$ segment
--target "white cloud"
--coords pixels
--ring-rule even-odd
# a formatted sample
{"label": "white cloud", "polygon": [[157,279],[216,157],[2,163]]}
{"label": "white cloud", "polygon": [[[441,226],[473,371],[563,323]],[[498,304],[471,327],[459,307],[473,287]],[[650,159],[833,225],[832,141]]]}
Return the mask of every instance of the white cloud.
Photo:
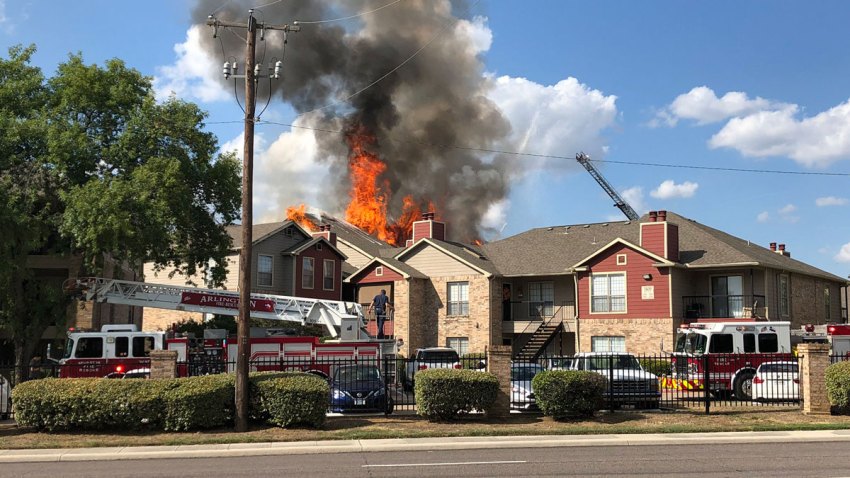
{"label": "white cloud", "polygon": [[797,209],[798,208],[794,205],[790,203],[777,211],[781,214],[790,214],[796,211]]}
{"label": "white cloud", "polygon": [[640,216],[647,212],[649,208],[644,200],[643,188],[639,186],[635,186],[621,191],[621,195],[625,202],[629,204]]}
{"label": "white cloud", "polygon": [[507,214],[510,207],[510,200],[504,199],[490,204],[481,221],[480,227],[491,234],[488,239],[493,240],[501,237],[501,234],[507,224]]}
{"label": "white cloud", "polygon": [[480,16],[476,16],[470,21],[466,20],[462,20],[458,22],[455,28],[455,35],[467,40],[463,42],[468,48],[470,53],[476,55],[488,51],[492,44],[493,35],[487,24],[487,18]]}
{"label": "white cloud", "polygon": [[680,198],[688,198],[693,197],[699,187],[698,183],[687,181],[677,185],[673,180],[665,180],[654,190],[650,192],[650,195],[655,198],[661,199]]}
{"label": "white cloud", "polygon": [[156,93],[157,99],[162,100],[173,94],[182,99],[195,101],[208,102],[230,99],[230,95],[216,79],[221,74],[219,60],[207,54],[201,44],[201,26],[195,25],[188,29],[185,43],[175,44],[174,49],[177,58],[173,64],[157,67],[153,84]]}
{"label": "white cloud", "polygon": [[782,221],[793,224],[798,222],[800,220],[800,216],[794,215],[794,214],[798,209],[796,205],[790,203],[778,210],[778,212]]}
{"label": "white cloud", "polygon": [[706,124],[718,122],[734,117],[744,116],[766,110],[782,109],[788,106],[758,97],[752,99],[742,92],[728,92],[719,98],[712,89],[704,86],[694,88],[687,93],[679,95],[668,107],[658,113],[651,125],[656,126],[663,123],[673,127],[682,119],[694,120],[699,124]]}
{"label": "white cloud", "polygon": [[[602,132],[615,124],[617,116],[616,96],[604,94],[581,83],[575,78],[570,77],[552,85],[542,85],[524,78],[503,76],[493,80],[493,88],[488,95],[511,121],[512,129],[511,143],[517,150],[540,154],[564,155],[564,151],[584,151],[591,155],[604,153],[605,143]],[[566,161],[562,159],[551,159],[523,157],[523,168],[554,168],[577,167],[575,161]]]}
{"label": "white cloud", "polygon": [[768,221],[770,216],[768,212],[767,211],[763,211],[757,215],[757,221],[761,223],[764,223]]}
{"label": "white cloud", "polygon": [[848,199],[832,196],[823,197],[817,198],[815,202],[818,207],[835,206],[842,206],[848,204]]}
{"label": "white cloud", "polygon": [[848,243],[843,245],[837,255],[834,256],[834,259],[839,262],[846,263],[850,263],[850,243]]}

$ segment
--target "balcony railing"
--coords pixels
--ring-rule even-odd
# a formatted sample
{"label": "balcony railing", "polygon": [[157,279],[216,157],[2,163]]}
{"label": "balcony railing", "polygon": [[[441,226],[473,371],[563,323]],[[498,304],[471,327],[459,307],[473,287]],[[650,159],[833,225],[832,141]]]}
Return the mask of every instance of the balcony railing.
{"label": "balcony railing", "polygon": [[[374,310],[368,310],[368,306],[363,306],[363,313],[366,320],[366,327],[367,333],[376,338],[378,334],[377,325],[377,316]],[[394,310],[389,310],[385,321],[383,327],[384,338],[391,339],[389,338],[394,338]]]}
{"label": "balcony railing", "polygon": [[509,307],[505,307],[503,303],[503,321],[508,322],[528,322],[537,323],[532,327],[537,328],[541,322],[548,322],[552,320],[564,322],[570,322],[575,316],[575,302],[569,301],[554,302],[552,301],[511,301]]}
{"label": "balcony railing", "polygon": [[683,296],[683,318],[688,319],[713,318],[745,318],[760,319],[765,318],[765,296],[761,295],[714,295],[710,296]]}

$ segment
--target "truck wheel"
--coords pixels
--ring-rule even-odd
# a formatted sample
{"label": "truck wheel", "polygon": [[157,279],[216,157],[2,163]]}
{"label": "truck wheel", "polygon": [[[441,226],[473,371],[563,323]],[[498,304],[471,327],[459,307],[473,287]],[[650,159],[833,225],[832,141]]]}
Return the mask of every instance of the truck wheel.
{"label": "truck wheel", "polygon": [[736,377],[733,388],[734,388],[734,394],[738,400],[747,401],[752,401],[752,382],[754,377],[754,373],[750,371],[745,371]]}

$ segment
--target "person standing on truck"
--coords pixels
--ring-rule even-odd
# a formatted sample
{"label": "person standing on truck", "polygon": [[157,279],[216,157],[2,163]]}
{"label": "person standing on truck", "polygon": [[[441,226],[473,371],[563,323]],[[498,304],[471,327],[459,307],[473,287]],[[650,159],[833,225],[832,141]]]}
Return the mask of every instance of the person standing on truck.
{"label": "person standing on truck", "polygon": [[392,308],[392,305],[386,293],[386,289],[382,289],[379,294],[375,296],[369,308],[370,312],[374,310],[377,321],[377,338],[381,339],[385,338],[383,330],[384,324],[386,320],[387,314]]}

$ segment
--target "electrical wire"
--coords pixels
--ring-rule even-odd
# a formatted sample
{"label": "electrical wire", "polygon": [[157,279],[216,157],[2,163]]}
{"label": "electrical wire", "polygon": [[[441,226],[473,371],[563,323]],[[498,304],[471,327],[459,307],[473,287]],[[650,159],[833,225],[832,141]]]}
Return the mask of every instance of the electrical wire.
{"label": "electrical wire", "polygon": [[276,0],[270,3],[258,6],[252,7],[252,8],[256,10],[259,9],[274,5],[278,3],[280,3],[284,0]]}
{"label": "electrical wire", "polygon": [[298,25],[313,24],[320,24],[334,22],[343,21],[356,18],[370,14],[391,6],[401,2],[403,0],[395,0],[395,1],[370,11],[360,13],[346,17],[338,18],[334,19],[311,21],[298,21],[294,23]]}
{"label": "electrical wire", "polygon": [[212,16],[221,10],[231,2],[233,0],[226,0],[224,3],[208,15]]}

